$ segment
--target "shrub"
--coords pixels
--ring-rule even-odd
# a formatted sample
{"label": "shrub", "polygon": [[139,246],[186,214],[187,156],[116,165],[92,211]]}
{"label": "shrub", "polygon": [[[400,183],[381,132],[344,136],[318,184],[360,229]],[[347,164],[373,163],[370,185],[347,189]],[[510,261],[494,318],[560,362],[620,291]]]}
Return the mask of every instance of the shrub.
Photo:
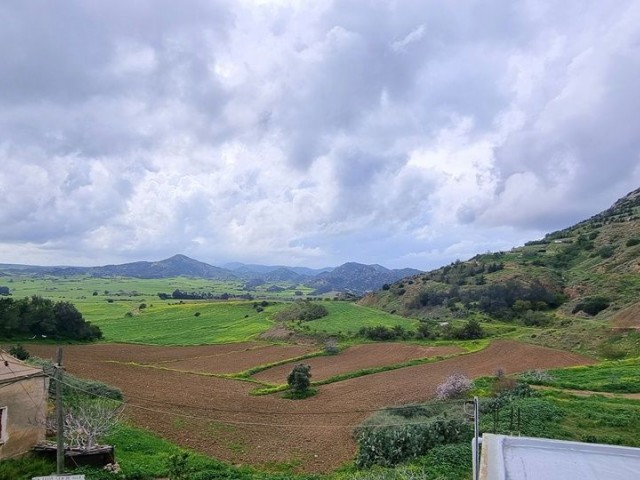
{"label": "shrub", "polygon": [[287,382],[290,388],[293,392],[300,393],[305,392],[309,388],[311,381],[310,382],[311,374],[311,366],[306,364],[302,364],[295,365],[293,369],[287,378]]}
{"label": "shrub", "polygon": [[615,247],[612,245],[607,245],[600,248],[597,253],[600,257],[604,259],[612,257],[615,251]]}
{"label": "shrub", "polygon": [[26,360],[30,358],[30,356],[29,352],[25,349],[23,345],[19,344],[17,344],[12,346],[9,350],[9,354],[13,356],[19,360]]}
{"label": "shrub", "polygon": [[464,397],[471,388],[472,386],[472,382],[469,378],[462,374],[452,374],[447,377],[444,382],[439,385],[436,389],[436,398],[440,400],[444,400]]}
{"label": "shrub", "polygon": [[192,469],[189,464],[190,456],[188,452],[181,452],[170,455],[168,458],[168,464],[169,480],[189,480]]}
{"label": "shrub", "polygon": [[631,239],[627,240],[626,245],[628,247],[634,246],[640,244],[640,238],[629,238]]}
{"label": "shrub", "polygon": [[610,302],[608,298],[603,296],[595,296],[586,298],[581,302],[579,302],[573,310],[572,313],[576,313],[582,311],[592,316],[596,315],[601,311],[609,307],[610,306]]}
{"label": "shrub", "polygon": [[275,320],[282,322],[299,320],[304,321],[310,321],[324,317],[329,313],[326,307],[319,303],[315,303],[308,300],[304,300],[302,301],[298,301],[289,305],[275,315]]}
{"label": "shrub", "polygon": [[538,326],[540,327],[547,326],[552,322],[552,317],[542,312],[529,310],[523,314],[522,318],[522,322],[527,326]]}
{"label": "shrub", "polygon": [[604,344],[599,347],[598,353],[603,357],[609,360],[618,360],[622,359],[626,357],[626,352],[619,347],[611,344]]}
{"label": "shrub", "polygon": [[[359,448],[356,463],[359,468],[365,468],[373,465],[392,466],[416,458],[425,454],[436,446],[465,441],[471,438],[471,425],[458,412],[462,411],[458,406],[443,412],[434,412],[432,416],[424,415],[419,411],[417,417],[404,421],[390,417],[393,423],[389,425],[377,426],[362,425],[355,434]],[[371,418],[379,423],[379,418]]]}
{"label": "shrub", "polygon": [[329,355],[334,355],[339,354],[340,350],[335,339],[334,338],[330,338],[325,342],[324,349],[325,353]]}
{"label": "shrub", "polygon": [[392,328],[380,325],[372,327],[363,327],[359,330],[358,334],[372,340],[381,341],[388,341],[400,338],[406,338],[410,336],[412,332],[408,332],[401,326],[397,325]]}

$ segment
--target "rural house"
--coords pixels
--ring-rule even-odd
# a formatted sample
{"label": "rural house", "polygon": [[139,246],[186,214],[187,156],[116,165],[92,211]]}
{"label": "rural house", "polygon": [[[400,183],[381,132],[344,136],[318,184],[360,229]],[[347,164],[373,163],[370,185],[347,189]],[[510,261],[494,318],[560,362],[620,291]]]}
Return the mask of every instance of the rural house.
{"label": "rural house", "polygon": [[48,378],[41,369],[28,366],[0,349],[0,460],[15,457],[26,453],[39,442],[43,441],[45,437],[45,422],[48,394]]}

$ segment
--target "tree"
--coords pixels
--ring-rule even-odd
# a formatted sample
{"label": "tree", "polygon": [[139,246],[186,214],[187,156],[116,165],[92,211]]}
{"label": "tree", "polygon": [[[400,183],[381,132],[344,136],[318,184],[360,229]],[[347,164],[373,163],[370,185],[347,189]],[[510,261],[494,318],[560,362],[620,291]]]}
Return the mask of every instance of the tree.
{"label": "tree", "polygon": [[478,339],[483,337],[484,332],[480,324],[477,319],[471,318],[465,325],[462,330],[463,338],[468,339]]}
{"label": "tree", "polygon": [[312,375],[310,371],[312,366],[305,364],[301,364],[294,365],[294,367],[290,374],[288,375],[287,382],[290,388],[293,392],[300,393],[306,392],[309,387],[311,383],[310,379]]}
{"label": "tree", "polygon": [[452,374],[447,377],[444,382],[439,385],[436,390],[436,397],[440,400],[446,400],[464,397],[471,388],[473,383],[469,378],[462,374]]}
{"label": "tree", "polygon": [[[65,448],[73,448],[88,451],[97,446],[98,439],[108,433],[115,427],[125,404],[102,399],[82,400],[77,399],[65,407],[64,424],[64,438]],[[53,413],[47,417],[46,423],[47,429],[55,433],[57,429],[57,421]]]}

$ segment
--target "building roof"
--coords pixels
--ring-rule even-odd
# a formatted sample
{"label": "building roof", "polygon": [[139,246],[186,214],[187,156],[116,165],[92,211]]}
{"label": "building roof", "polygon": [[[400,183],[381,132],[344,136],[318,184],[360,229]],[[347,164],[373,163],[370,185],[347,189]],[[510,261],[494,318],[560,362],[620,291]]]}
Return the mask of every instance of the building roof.
{"label": "building roof", "polygon": [[11,382],[18,379],[45,375],[42,369],[28,365],[5,352],[0,349],[0,383],[4,383]]}
{"label": "building roof", "polygon": [[640,470],[640,448],[636,448],[536,438],[483,434],[482,441],[482,450],[479,475],[481,480],[626,480],[638,477]]}

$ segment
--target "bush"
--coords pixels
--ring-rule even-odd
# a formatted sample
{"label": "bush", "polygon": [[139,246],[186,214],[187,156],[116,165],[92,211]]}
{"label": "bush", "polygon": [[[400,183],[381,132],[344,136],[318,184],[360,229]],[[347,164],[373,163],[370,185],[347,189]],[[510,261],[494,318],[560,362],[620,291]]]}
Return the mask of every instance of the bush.
{"label": "bush", "polygon": [[610,302],[608,298],[603,296],[596,296],[585,298],[581,303],[580,301],[572,311],[574,314],[580,311],[582,311],[587,314],[593,316],[597,315],[601,311],[609,307],[610,306]]}
{"label": "bush", "polygon": [[192,470],[189,464],[190,456],[188,452],[182,452],[173,454],[168,457],[168,462],[169,480],[189,480],[190,476]]}
{"label": "bush", "polygon": [[469,378],[462,374],[452,374],[447,377],[444,382],[439,385],[436,389],[436,397],[440,400],[444,400],[464,397],[471,388],[472,386],[472,382]]}
{"label": "bush", "polygon": [[296,393],[301,393],[306,391],[309,387],[311,382],[310,379],[312,375],[310,371],[311,369],[310,365],[304,364],[301,363],[295,366],[287,378],[287,382],[291,390]]}
{"label": "bush", "polygon": [[528,310],[523,314],[522,319],[523,324],[527,326],[540,326],[538,327],[548,326],[552,321],[551,316],[539,311]]}
{"label": "bush", "polygon": [[446,337],[458,339],[462,340],[473,339],[478,339],[484,337],[484,331],[478,320],[473,318],[469,320],[463,327],[454,329],[452,328],[447,329],[443,329],[443,335]]}
{"label": "bush", "polygon": [[411,332],[407,332],[401,325],[397,325],[392,328],[380,325],[379,326],[369,327],[363,327],[358,331],[359,335],[363,336],[372,340],[381,341],[388,341],[397,339],[408,338],[411,334]]}
{"label": "bush", "polygon": [[615,247],[612,245],[607,245],[600,248],[597,253],[600,257],[604,259],[612,257],[615,251]]}
{"label": "bush", "polygon": [[424,455],[436,446],[466,441],[471,438],[472,430],[470,423],[461,415],[462,409],[457,405],[452,408],[447,405],[445,411],[434,411],[431,416],[420,414],[414,418],[404,421],[398,418],[387,417],[393,424],[379,426],[381,420],[375,416],[371,419],[377,426],[369,426],[365,424],[359,428],[356,434],[358,449],[356,464],[359,468],[365,468],[373,465],[392,466]]}
{"label": "bush", "polygon": [[30,358],[30,356],[29,352],[25,349],[23,345],[19,344],[18,344],[11,346],[8,353],[19,360],[26,360]]}
{"label": "bush", "polygon": [[629,247],[634,246],[640,244],[640,238],[632,238],[628,240],[627,239],[626,246]]}
{"label": "bush", "polygon": [[279,312],[274,316],[276,320],[282,322],[299,320],[304,321],[310,321],[324,317],[329,313],[326,307],[319,303],[315,303],[308,300],[301,301],[298,301],[289,305]]}
{"label": "bush", "polygon": [[335,339],[331,338],[326,341],[324,346],[324,350],[327,355],[334,355],[339,354],[340,350]]}

